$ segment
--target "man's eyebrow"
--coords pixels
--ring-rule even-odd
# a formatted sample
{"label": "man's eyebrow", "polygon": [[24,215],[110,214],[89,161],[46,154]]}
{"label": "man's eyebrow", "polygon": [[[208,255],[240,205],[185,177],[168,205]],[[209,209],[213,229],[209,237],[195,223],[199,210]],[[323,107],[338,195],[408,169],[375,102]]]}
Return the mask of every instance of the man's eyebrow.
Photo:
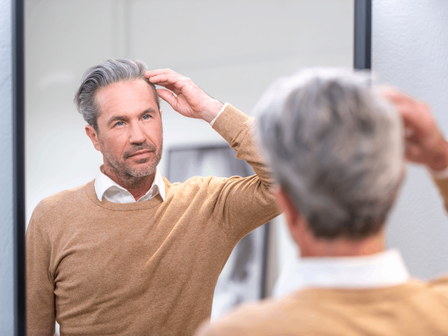
{"label": "man's eyebrow", "polygon": [[156,113],[156,112],[153,108],[149,108],[147,109],[141,113],[140,117],[148,113]]}
{"label": "man's eyebrow", "polygon": [[109,125],[118,120],[126,120],[127,118],[128,117],[117,115],[119,116],[115,116],[110,119],[107,123],[107,125]]}
{"label": "man's eyebrow", "polygon": [[[118,115],[113,117],[107,122],[107,125],[109,125],[116,121],[121,120],[127,120],[128,118],[129,117]],[[156,113],[156,111],[152,108],[148,108],[141,113],[139,117],[141,117],[146,114],[151,113]]]}

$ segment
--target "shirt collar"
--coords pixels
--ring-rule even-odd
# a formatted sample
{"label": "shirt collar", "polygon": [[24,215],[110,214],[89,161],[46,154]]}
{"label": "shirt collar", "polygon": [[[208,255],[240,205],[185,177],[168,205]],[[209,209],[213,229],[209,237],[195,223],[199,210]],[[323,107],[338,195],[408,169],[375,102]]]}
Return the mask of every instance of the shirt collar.
{"label": "shirt collar", "polygon": [[[103,197],[108,200],[115,203],[130,203],[135,202],[135,200],[131,193],[101,172],[101,169],[99,169],[94,185],[95,190],[97,197],[100,202],[102,201]],[[157,167],[155,177],[153,183],[145,195],[138,200],[139,202],[148,200],[160,193],[160,195],[163,201],[165,201],[165,185],[162,177]]]}
{"label": "shirt collar", "polygon": [[292,261],[283,269],[275,285],[273,293],[273,297],[282,297],[295,291],[308,287],[335,288],[344,288],[361,289],[385,287],[393,286],[403,284],[409,280],[410,276],[399,251],[395,249],[391,249],[374,255],[353,257],[330,257],[326,258],[322,257],[300,258]]}

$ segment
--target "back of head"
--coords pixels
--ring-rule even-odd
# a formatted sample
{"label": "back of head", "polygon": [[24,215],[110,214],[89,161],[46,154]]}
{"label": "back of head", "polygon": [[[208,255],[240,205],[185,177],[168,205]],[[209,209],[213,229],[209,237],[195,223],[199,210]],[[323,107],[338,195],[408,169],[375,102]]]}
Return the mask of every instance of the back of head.
{"label": "back of head", "polygon": [[395,110],[369,87],[369,76],[344,69],[322,69],[305,69],[288,78],[281,78],[270,87],[258,104],[259,122],[259,137],[276,180],[290,196],[297,209],[306,220],[315,236],[330,239],[342,238],[361,239],[374,234],[382,227],[393,203],[402,178],[403,168],[403,147],[401,122]]}
{"label": "back of head", "polygon": [[89,68],[84,74],[82,78],[78,89],[75,95],[74,101],[78,110],[83,116],[86,122],[94,128],[98,133],[97,119],[100,113],[95,98],[97,91],[101,88],[114,83],[139,79],[146,81],[151,87],[159,109],[160,111],[160,104],[158,95],[155,86],[143,75],[147,68],[146,64],[140,60],[124,59],[110,59],[100,64]]}

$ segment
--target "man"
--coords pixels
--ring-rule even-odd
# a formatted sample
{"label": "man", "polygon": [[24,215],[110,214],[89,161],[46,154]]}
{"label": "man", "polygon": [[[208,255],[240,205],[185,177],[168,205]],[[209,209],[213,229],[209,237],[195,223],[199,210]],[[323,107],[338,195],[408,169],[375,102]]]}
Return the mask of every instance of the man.
{"label": "man", "polygon": [[[95,148],[102,153],[104,161],[96,180],[74,189],[62,192],[43,200],[34,210],[27,232],[27,281],[28,335],[53,335],[55,320],[60,324],[61,335],[191,335],[202,320],[210,316],[214,288],[219,275],[235,244],[246,234],[279,214],[274,199],[269,190],[269,174],[255,148],[251,134],[252,120],[229,104],[223,104],[207,95],[190,80],[170,70],[145,71],[146,67],[142,62],[134,60],[110,60],[88,70],[84,76],[74,101],[88,123],[85,129]],[[257,174],[247,178],[195,177],[184,183],[171,183],[161,176],[157,168],[162,152],[162,122],[158,94],[183,116],[208,120],[236,152],[236,156],[248,162]],[[155,90],[154,83],[168,88]]]}
{"label": "man", "polygon": [[448,335],[448,277],[426,283],[411,279],[398,251],[385,249],[384,223],[403,179],[404,165],[403,151],[405,144],[407,160],[425,165],[439,176],[435,180],[445,200],[448,200],[448,143],[443,139],[427,106],[404,95],[391,91],[384,94],[397,108],[406,127],[404,143],[401,121],[393,107],[368,87],[369,78],[341,70],[316,69],[304,71],[274,84],[261,101],[260,137],[273,173],[278,184],[275,195],[280,208],[284,211],[291,234],[300,249],[301,257],[278,282],[281,298],[243,307],[211,325],[204,325],[196,335]]}

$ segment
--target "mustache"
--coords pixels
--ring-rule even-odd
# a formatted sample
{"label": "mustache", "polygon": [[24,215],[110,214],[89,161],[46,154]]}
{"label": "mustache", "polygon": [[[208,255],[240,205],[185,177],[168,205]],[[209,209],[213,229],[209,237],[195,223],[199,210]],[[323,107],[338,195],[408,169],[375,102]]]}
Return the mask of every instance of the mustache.
{"label": "mustache", "polygon": [[152,144],[146,143],[142,143],[144,144],[135,145],[130,149],[124,152],[123,154],[123,158],[126,159],[130,157],[136,153],[137,152],[143,150],[148,150],[151,152],[156,152],[156,147]]}

